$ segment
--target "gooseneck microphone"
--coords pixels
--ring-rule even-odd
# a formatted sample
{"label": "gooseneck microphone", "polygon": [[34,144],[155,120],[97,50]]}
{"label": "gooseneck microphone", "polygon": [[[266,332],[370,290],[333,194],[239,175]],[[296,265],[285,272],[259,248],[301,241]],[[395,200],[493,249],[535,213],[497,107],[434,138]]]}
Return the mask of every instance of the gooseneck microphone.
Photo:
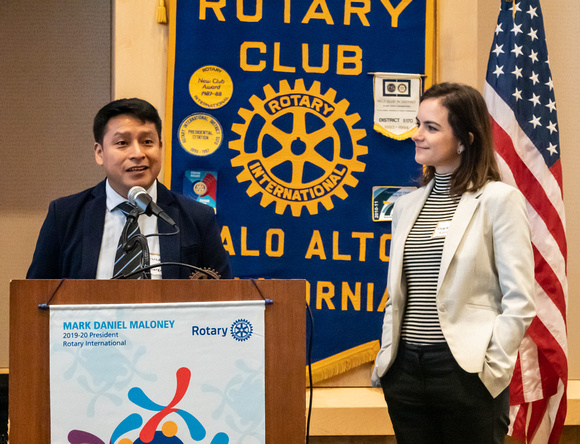
{"label": "gooseneck microphone", "polygon": [[154,215],[163,220],[167,223],[176,228],[176,224],[171,217],[166,214],[152,199],[151,197],[143,187],[135,186],[128,191],[128,198],[129,202],[139,208],[142,212],[148,216]]}

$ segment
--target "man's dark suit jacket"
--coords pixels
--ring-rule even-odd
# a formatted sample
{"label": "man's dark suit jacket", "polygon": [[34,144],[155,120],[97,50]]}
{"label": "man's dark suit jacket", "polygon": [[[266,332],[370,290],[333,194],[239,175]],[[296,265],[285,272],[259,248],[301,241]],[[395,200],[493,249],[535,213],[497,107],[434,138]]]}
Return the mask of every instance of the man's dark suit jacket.
{"label": "man's dark suit jacket", "polygon": [[[95,279],[102,238],[106,208],[105,180],[94,187],[73,195],[64,197],[51,202],[48,213],[40,232],[32,262],[27,274],[28,279]],[[178,262],[215,270],[224,278],[231,278],[228,254],[223,247],[218,226],[213,209],[208,206],[174,193],[158,182],[158,192],[157,203],[176,223],[180,230],[178,235],[163,236],[159,237],[161,258],[161,262]],[[163,279],[187,278],[194,271],[184,267],[168,266],[162,268]],[[162,221],[158,221],[158,233],[174,232],[174,228]]]}

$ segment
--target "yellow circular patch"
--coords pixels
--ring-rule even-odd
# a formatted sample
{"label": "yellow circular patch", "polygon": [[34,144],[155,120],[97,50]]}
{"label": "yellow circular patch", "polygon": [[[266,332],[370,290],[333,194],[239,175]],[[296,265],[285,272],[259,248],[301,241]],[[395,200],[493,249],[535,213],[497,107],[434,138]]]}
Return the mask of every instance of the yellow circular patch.
{"label": "yellow circular patch", "polygon": [[162,433],[167,437],[172,437],[176,435],[178,430],[177,424],[172,421],[168,421],[163,424],[162,429]]}
{"label": "yellow circular patch", "polygon": [[193,189],[194,193],[198,195],[198,196],[202,196],[206,194],[207,192],[207,185],[203,182],[198,182],[194,184]]}
{"label": "yellow circular patch", "polygon": [[189,83],[189,91],[192,98],[199,106],[208,109],[217,109],[222,107],[228,103],[232,96],[233,92],[233,83],[231,78],[227,72],[219,67],[211,65],[207,65],[194,72]]}
{"label": "yellow circular patch", "polygon": [[187,117],[181,124],[179,130],[179,140],[182,147],[191,154],[199,156],[206,156],[211,154],[219,148],[223,140],[223,131],[221,125],[213,116],[203,113],[196,113]]}

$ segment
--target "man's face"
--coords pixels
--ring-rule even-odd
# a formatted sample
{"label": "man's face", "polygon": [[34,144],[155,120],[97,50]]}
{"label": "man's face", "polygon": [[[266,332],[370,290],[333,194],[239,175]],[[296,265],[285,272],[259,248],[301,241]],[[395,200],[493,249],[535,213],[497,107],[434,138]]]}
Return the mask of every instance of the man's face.
{"label": "man's face", "polygon": [[119,115],[109,120],[106,129],[102,145],[98,143],[94,144],[96,162],[103,167],[110,184],[113,189],[123,197],[127,197],[129,190],[134,186],[140,186],[146,189],[151,186],[159,174],[161,167],[162,146],[154,122],[144,122],[130,115]]}

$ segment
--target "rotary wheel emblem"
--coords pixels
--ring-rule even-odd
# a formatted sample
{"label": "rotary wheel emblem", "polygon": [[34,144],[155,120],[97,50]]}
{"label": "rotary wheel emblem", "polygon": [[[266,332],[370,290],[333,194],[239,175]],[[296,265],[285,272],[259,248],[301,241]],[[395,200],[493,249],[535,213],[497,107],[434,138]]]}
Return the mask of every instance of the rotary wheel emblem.
{"label": "rotary wheel emblem", "polygon": [[240,319],[235,321],[232,325],[230,330],[233,337],[238,341],[245,341],[250,338],[253,332],[253,328],[251,323],[244,319]]}
{"label": "rotary wheel emblem", "polygon": [[200,279],[220,279],[221,275],[216,272],[216,270],[208,268],[204,268],[201,270],[199,270],[192,273],[189,277],[189,279],[195,280]]}
{"label": "rotary wheel emblem", "polygon": [[343,186],[357,187],[358,181],[351,173],[364,171],[366,165],[357,158],[368,153],[367,147],[357,143],[366,136],[366,130],[353,127],[360,119],[358,114],[346,114],[350,103],[346,100],[335,103],[336,90],[330,89],[323,95],[320,91],[320,82],[315,81],[307,91],[303,79],[297,79],[293,89],[286,80],[281,81],[278,93],[269,85],[264,86],[265,100],[254,95],[249,99],[254,110],[240,109],[239,114],[245,123],[232,125],[232,131],[241,137],[229,143],[229,148],[240,153],[230,161],[233,167],[244,167],[237,177],[238,182],[250,182],[246,191],[250,197],[262,192],[260,205],[266,207],[275,201],[275,212],[282,215],[289,205],[294,217],[299,217],[304,206],[312,216],[318,213],[319,202],[328,210],[333,209],[332,195],[344,200],[348,195]]}

